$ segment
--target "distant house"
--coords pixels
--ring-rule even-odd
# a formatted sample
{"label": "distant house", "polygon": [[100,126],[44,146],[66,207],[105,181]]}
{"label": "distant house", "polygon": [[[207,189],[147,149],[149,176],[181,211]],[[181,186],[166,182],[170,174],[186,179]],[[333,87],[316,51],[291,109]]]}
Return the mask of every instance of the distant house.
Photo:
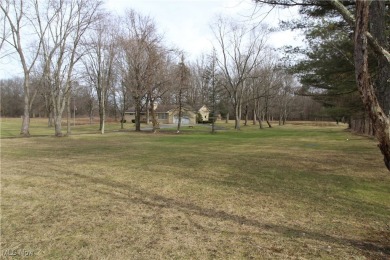
{"label": "distant house", "polygon": [[[154,110],[158,121],[161,124],[177,124],[179,119],[179,108],[174,105],[156,105]],[[182,111],[181,124],[186,125],[191,125],[197,123],[197,114],[190,108],[186,107],[182,107]],[[135,118],[135,109],[133,108],[125,112],[125,120],[128,122],[132,122]],[[144,110],[141,113],[141,122],[147,123],[147,114]],[[149,112],[149,121],[151,121],[151,116]]]}
{"label": "distant house", "polygon": [[205,122],[209,122],[209,117],[210,111],[204,104],[198,111],[199,116],[198,118],[198,122],[200,123]]}

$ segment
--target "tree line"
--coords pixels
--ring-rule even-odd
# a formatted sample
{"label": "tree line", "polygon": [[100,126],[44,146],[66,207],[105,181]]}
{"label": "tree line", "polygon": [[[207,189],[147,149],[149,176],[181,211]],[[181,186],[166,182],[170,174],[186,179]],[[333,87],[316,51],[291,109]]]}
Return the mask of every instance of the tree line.
{"label": "tree line", "polygon": [[[178,106],[206,104],[212,107],[214,117],[217,110],[224,113],[226,117],[233,116],[236,129],[240,129],[242,118],[248,124],[249,117],[262,128],[265,123],[271,128],[270,118],[276,115],[282,125],[298,100],[306,101],[302,96],[313,97],[338,121],[346,119],[351,126],[359,120],[369,118],[369,131],[377,137],[386,166],[390,169],[390,89],[389,85],[390,59],[388,35],[389,21],[388,9],[390,5],[389,1],[349,0],[345,1],[333,0],[322,1],[318,0],[254,0],[259,4],[283,7],[299,6],[303,19],[286,25],[287,27],[303,29],[308,44],[302,49],[291,48],[289,54],[302,53],[306,58],[289,66],[280,62],[280,57],[266,42],[269,30],[260,25],[253,26],[224,17],[218,17],[212,25],[215,41],[214,50],[192,63],[187,60],[184,52],[166,44],[153,19],[128,9],[123,16],[116,16],[104,10],[101,1],[83,0],[35,0],[17,1],[5,0],[0,3],[2,32],[0,38],[0,50],[2,54],[17,53],[24,77],[2,82],[2,114],[22,113],[23,121],[20,134],[28,136],[30,117],[37,105],[44,109],[50,124],[54,126],[56,136],[63,136],[62,124],[63,114],[67,115],[67,135],[71,132],[70,119],[72,97],[76,98],[76,90],[82,89],[83,95],[90,100],[84,103],[91,116],[97,100],[100,122],[100,131],[104,133],[104,124],[109,105],[113,107],[114,114],[120,113],[122,125],[125,111],[131,107],[135,108],[135,130],[140,132],[141,116],[142,111],[149,111],[155,131],[158,123],[153,109],[155,104],[174,104]],[[9,100],[3,98],[12,96],[17,100],[22,100],[23,108],[11,109]],[[298,91],[292,74],[297,75],[302,86]],[[180,113],[178,129],[180,131]]]}
{"label": "tree line", "polygon": [[218,112],[226,118],[234,117],[236,129],[240,129],[241,119],[246,125],[251,120],[261,128],[266,124],[271,127],[271,119],[278,119],[282,125],[288,117],[298,119],[310,119],[321,114],[321,107],[311,99],[295,95],[297,84],[294,78],[281,63],[279,55],[266,42],[269,31],[263,26],[249,26],[226,17],[217,17],[212,27],[216,42],[213,52],[203,54],[196,61],[188,61],[185,52],[173,46],[167,46],[153,18],[140,14],[133,10],[127,10],[123,16],[114,15],[103,9],[101,1],[83,0],[44,0],[12,1],[8,0],[1,3],[3,33],[1,37],[1,53],[16,52],[23,70],[23,77],[2,80],[1,112],[3,116],[22,116],[23,120],[20,134],[28,136],[30,116],[44,116],[48,118],[48,126],[54,126],[55,136],[64,136],[63,117],[67,118],[66,135],[71,133],[71,115],[88,115],[91,119],[97,113],[100,119],[99,130],[104,133],[107,114],[121,121],[123,127],[125,112],[131,108],[135,109],[135,130],[140,132],[141,112],[149,111],[154,130],[158,130],[158,121],[153,109],[156,104],[174,104],[179,107],[186,106],[194,108],[205,105],[211,108],[215,118]]}
{"label": "tree line", "polygon": [[[378,146],[383,154],[386,167],[390,170],[390,69],[389,34],[390,22],[389,11],[390,1],[350,0],[304,0],[255,0],[256,3],[286,8],[297,6],[304,19],[295,22],[292,26],[302,28],[308,41],[308,47],[303,50],[296,50],[306,57],[294,67],[295,73],[300,73],[303,86],[302,92],[315,97],[331,109],[333,114],[339,117],[343,115],[347,116],[351,125],[356,125],[363,130],[368,129],[379,141]],[[369,118],[368,127],[365,126],[366,118]]]}

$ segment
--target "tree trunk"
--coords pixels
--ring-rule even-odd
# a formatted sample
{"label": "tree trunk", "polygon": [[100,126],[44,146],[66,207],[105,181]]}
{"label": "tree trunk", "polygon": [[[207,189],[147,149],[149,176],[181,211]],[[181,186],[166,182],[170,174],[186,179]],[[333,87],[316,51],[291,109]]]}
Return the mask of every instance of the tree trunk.
{"label": "tree trunk", "polygon": [[124,126],[125,114],[123,110],[121,113],[121,121],[120,119],[121,125],[121,129],[124,129]]}
{"label": "tree trunk", "polygon": [[[388,117],[390,114],[390,82],[387,81],[390,77],[390,64],[385,57],[381,55],[382,56],[377,56],[377,64],[378,72],[375,77],[374,81],[375,85],[376,94],[379,103],[385,113]],[[369,17],[370,25],[370,31],[372,35],[377,41],[380,45],[386,48],[389,47],[385,31],[386,31],[386,10],[385,1],[372,1],[370,5],[370,19]]]}
{"label": "tree trunk", "polygon": [[134,96],[135,106],[135,131],[137,131],[137,132],[141,131],[141,102],[140,97],[136,96],[135,98]]}
{"label": "tree trunk", "polygon": [[106,116],[105,111],[106,113],[105,109],[106,111],[105,103],[106,105],[105,99],[106,101],[105,96],[103,91],[102,105],[101,108],[101,120],[100,118],[101,124],[100,122],[101,130],[101,134],[104,134],[105,132],[105,120]]}
{"label": "tree trunk", "polygon": [[97,89],[98,94],[99,112],[99,129],[102,135],[105,131],[105,100],[104,89],[101,87]]}
{"label": "tree trunk", "polygon": [[[253,125],[256,125],[256,120],[257,122],[256,116],[257,118],[256,114],[256,110],[254,107],[253,112]],[[256,103],[255,101],[255,105],[256,107]]]}
{"label": "tree trunk", "polygon": [[272,126],[270,122],[269,117],[266,117],[266,121],[269,128],[272,128]]}
{"label": "tree trunk", "polygon": [[265,116],[266,120],[266,122],[269,128],[272,128],[272,126],[270,122],[270,116],[268,110],[268,106],[266,106]]}
{"label": "tree trunk", "polygon": [[101,134],[104,134],[105,132],[105,116],[106,118],[105,112],[105,108],[103,108],[101,114],[102,112],[101,117],[102,115],[101,124]]}
{"label": "tree trunk", "polygon": [[[180,131],[181,124],[182,112],[182,90],[180,87],[179,92],[179,105],[178,118],[177,133],[181,132]],[[181,81],[182,83],[182,80]]]}
{"label": "tree trunk", "polygon": [[89,113],[89,124],[92,125],[93,113],[92,109]]}
{"label": "tree trunk", "polygon": [[245,117],[244,126],[247,126],[248,122],[248,105],[246,105],[245,108],[245,115],[244,119]]}
{"label": "tree trunk", "polygon": [[29,131],[30,121],[30,107],[29,102],[30,104],[29,95],[29,81],[30,81],[28,72],[27,74],[26,72],[24,75],[24,110],[22,119],[22,123],[21,130],[20,134],[27,137],[28,136],[30,135]]}
{"label": "tree trunk", "polygon": [[[146,101],[145,108],[146,106],[146,124],[149,125],[150,117],[150,113],[148,108],[150,103],[150,98],[148,97]],[[153,111],[153,108],[152,109]]]}
{"label": "tree trunk", "polygon": [[[60,137],[64,136],[63,135],[62,130],[62,118],[66,103],[66,97],[62,96],[57,96],[56,99],[58,100],[54,101],[53,102],[53,114],[55,129],[55,136]],[[55,95],[52,95],[52,97],[55,97]]]}
{"label": "tree trunk", "polygon": [[115,90],[113,90],[113,95],[112,93],[114,109],[113,111],[114,113],[114,119],[116,123],[118,121],[117,110],[117,106],[118,108],[116,97]]}
{"label": "tree trunk", "polygon": [[48,114],[48,127],[53,127],[53,113],[51,110]]}
{"label": "tree trunk", "polygon": [[155,133],[158,132],[159,128],[159,123],[156,117],[156,115],[154,109],[154,99],[150,99],[150,113],[152,121],[153,128],[153,132]]}
{"label": "tree trunk", "polygon": [[280,110],[279,115],[279,126],[283,125],[282,124],[283,118],[283,112],[284,111]]}
{"label": "tree trunk", "polygon": [[212,120],[212,126],[211,133],[214,134],[215,132],[215,125],[216,119],[215,106],[215,102],[213,105]]}
{"label": "tree trunk", "polygon": [[66,98],[67,115],[67,134],[66,134],[67,136],[71,135],[71,101],[70,103],[71,96],[69,91]]}
{"label": "tree trunk", "polygon": [[354,53],[356,81],[357,81],[360,95],[372,121],[375,134],[379,142],[378,145],[384,157],[384,161],[387,168],[390,172],[390,122],[384,111],[382,109],[376,97],[375,91],[370,79],[370,76],[368,68],[368,53],[367,36],[366,32],[368,28],[369,5],[370,1],[356,1],[356,14],[355,41]]}
{"label": "tree trunk", "polygon": [[261,112],[259,108],[258,110],[257,110],[259,114],[258,113],[257,117],[259,124],[259,129],[263,129],[263,126],[261,118]]}
{"label": "tree trunk", "polygon": [[56,115],[54,117],[55,132],[55,136],[60,137],[62,137],[63,136],[62,131],[62,115],[60,114]]}
{"label": "tree trunk", "polygon": [[241,113],[241,106],[238,102],[234,104],[235,112],[235,128],[236,130],[240,130]]}
{"label": "tree trunk", "polygon": [[286,123],[287,117],[287,108],[285,108],[283,112],[283,125],[287,124]]}

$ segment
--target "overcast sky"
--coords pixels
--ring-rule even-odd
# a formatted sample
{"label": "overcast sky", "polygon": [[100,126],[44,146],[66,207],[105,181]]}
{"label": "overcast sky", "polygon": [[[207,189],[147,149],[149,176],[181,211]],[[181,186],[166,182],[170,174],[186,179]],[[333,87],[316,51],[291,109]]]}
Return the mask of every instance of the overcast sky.
{"label": "overcast sky", "polygon": [[[257,21],[261,21],[275,27],[277,26],[280,19],[291,19],[297,16],[296,10],[273,10],[269,13],[270,7],[261,10],[255,6],[252,0],[106,0],[106,8],[119,14],[123,14],[123,12],[126,8],[130,8],[144,15],[148,15],[154,19],[158,28],[165,36],[167,43],[171,44],[185,51],[190,58],[194,59],[203,52],[207,52],[211,50],[213,37],[210,25],[217,14],[229,15],[242,22],[251,22],[251,18],[255,17]],[[275,47],[296,43],[296,34],[289,31],[285,31],[272,34],[269,40],[269,44]]]}
{"label": "overcast sky", "polygon": [[[209,53],[212,48],[213,35],[209,25],[218,14],[233,16],[238,21],[247,23],[252,22],[254,10],[257,10],[254,16],[257,20],[266,23],[270,26],[276,27],[280,19],[291,19],[298,16],[296,10],[287,9],[281,10],[273,10],[269,12],[270,8],[259,9],[255,9],[255,4],[250,0],[105,0],[105,8],[114,13],[122,15],[126,9],[133,9],[143,15],[148,15],[153,18],[157,25],[158,30],[164,34],[166,43],[170,46],[179,48],[185,52],[190,60],[195,60],[202,53]],[[297,39],[297,34],[290,31],[285,31],[271,34],[268,44],[274,47],[280,47],[284,45],[294,45],[299,44],[299,39]],[[3,59],[0,62],[0,78],[8,78],[17,75],[22,76],[21,70],[16,56],[13,60]]]}

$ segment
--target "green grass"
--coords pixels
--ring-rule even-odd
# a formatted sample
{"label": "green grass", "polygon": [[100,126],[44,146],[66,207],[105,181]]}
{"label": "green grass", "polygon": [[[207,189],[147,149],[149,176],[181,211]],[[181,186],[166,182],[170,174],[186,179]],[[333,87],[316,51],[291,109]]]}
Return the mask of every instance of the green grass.
{"label": "green grass", "polygon": [[312,258],[331,259],[385,259],[390,257],[390,175],[384,166],[375,140],[346,132],[343,126],[319,123],[300,123],[260,130],[255,126],[243,126],[241,131],[234,131],[231,124],[218,123],[225,129],[212,136],[207,128],[196,126],[192,129],[184,127],[181,134],[175,134],[175,128],[162,130],[158,135],[147,132],[119,131],[119,124],[108,124],[108,133],[104,135],[96,134],[96,125],[80,125],[73,128],[71,137],[53,138],[53,130],[46,127],[44,121],[33,122],[30,139],[18,137],[19,122],[14,119],[2,119],[1,162],[1,245],[3,254],[12,248],[17,252],[32,251],[36,259],[164,259],[168,258],[181,259],[237,259],[250,258],[265,259]]}

